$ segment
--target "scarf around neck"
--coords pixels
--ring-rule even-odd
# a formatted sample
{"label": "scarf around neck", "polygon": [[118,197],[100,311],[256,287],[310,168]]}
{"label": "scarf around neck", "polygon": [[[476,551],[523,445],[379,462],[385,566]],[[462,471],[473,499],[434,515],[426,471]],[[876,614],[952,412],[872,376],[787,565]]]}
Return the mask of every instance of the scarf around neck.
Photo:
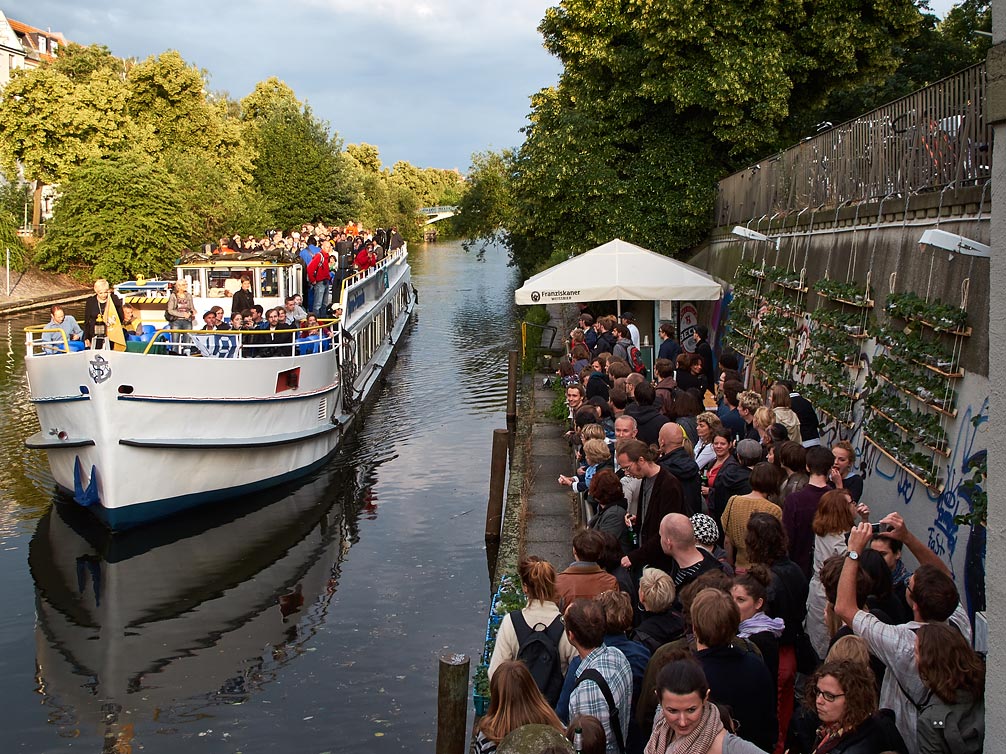
{"label": "scarf around neck", "polygon": [[653,732],[644,750],[644,754],[707,754],[718,734],[724,729],[719,710],[715,705],[707,701],[704,705],[701,719],[697,727],[689,734],[677,737],[668,724],[660,706],[658,705]]}
{"label": "scarf around neck", "polygon": [[759,611],[750,618],[741,622],[739,627],[738,636],[746,638],[758,633],[766,632],[770,632],[777,638],[782,634],[785,628],[785,621],[781,618],[772,618],[768,616],[763,612]]}

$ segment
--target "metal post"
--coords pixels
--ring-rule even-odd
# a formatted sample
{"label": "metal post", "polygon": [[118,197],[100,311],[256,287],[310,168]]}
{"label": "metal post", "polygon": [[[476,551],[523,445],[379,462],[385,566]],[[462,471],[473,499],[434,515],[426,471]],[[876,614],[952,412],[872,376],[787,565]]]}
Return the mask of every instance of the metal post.
{"label": "metal post", "polygon": [[468,686],[470,659],[465,654],[445,654],[440,657],[438,684],[436,754],[464,754],[467,741],[467,731],[466,727]]}
{"label": "metal post", "polygon": [[6,294],[9,298],[10,294],[10,251],[8,247],[6,250]]}
{"label": "metal post", "polygon": [[510,350],[508,356],[508,379],[507,392],[506,417],[508,424],[516,421],[517,417],[517,379],[519,364],[519,353],[515,350]]}
{"label": "metal post", "polygon": [[496,429],[493,434],[493,440],[490,473],[490,487],[486,519],[485,539],[487,543],[499,542],[501,534],[503,507],[507,465],[507,458],[509,431],[505,429]]}

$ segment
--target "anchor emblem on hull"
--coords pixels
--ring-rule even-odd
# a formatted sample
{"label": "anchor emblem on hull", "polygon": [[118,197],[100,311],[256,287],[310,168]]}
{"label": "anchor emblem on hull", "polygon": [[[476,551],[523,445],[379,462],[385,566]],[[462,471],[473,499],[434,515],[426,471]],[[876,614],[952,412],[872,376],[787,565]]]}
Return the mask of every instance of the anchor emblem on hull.
{"label": "anchor emblem on hull", "polygon": [[89,375],[96,384],[102,383],[111,377],[112,372],[111,367],[107,361],[101,355],[97,355],[94,359],[89,362]]}

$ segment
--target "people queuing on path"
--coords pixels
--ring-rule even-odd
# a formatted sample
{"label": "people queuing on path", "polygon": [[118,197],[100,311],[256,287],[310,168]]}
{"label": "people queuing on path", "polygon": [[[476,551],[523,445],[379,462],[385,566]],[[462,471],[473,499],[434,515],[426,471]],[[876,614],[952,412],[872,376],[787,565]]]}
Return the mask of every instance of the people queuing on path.
{"label": "people queuing on path", "polygon": [[[596,513],[574,540],[574,561],[562,575],[567,641],[574,651],[556,709],[559,719],[584,721],[596,716],[605,752],[777,754],[942,754],[984,751],[984,662],[972,647],[972,627],[947,565],[892,512],[870,525],[871,509],[879,516],[884,502],[867,499],[854,445],[844,440],[824,442],[816,412],[794,384],[780,382],[758,391],[744,389],[736,353],[713,354],[707,331],[698,335],[699,357],[681,351],[670,325],[657,331],[663,346],[652,381],[626,368],[625,356],[607,346],[635,344],[629,321],[583,313],[578,321],[576,388],[566,392],[571,418],[596,401],[585,426],[599,426],[601,402],[611,410],[614,439],[603,440],[600,429],[579,430],[585,454],[581,474],[596,465],[588,484],[577,481],[570,488],[586,494]],[[692,378],[717,387],[704,401],[689,390]],[[589,567],[596,582],[588,590],[572,586]],[[584,681],[585,665],[598,672]]]}

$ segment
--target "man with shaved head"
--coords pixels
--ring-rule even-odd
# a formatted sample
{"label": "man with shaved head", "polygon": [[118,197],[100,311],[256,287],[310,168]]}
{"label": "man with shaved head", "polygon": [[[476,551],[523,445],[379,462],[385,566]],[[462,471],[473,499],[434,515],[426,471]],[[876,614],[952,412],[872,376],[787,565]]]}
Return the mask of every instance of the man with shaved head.
{"label": "man with shaved head", "polygon": [[693,581],[705,572],[720,568],[719,562],[708,551],[697,547],[692,521],[686,516],[678,513],[669,513],[661,521],[659,529],[661,547],[664,553],[674,561],[675,567],[671,573],[675,586],[679,593],[682,587]]}
{"label": "man with shaved head", "polygon": [[657,458],[657,463],[681,483],[685,514],[689,516],[701,512],[701,481],[699,469],[692,454],[684,446],[685,433],[683,427],[675,422],[669,422],[661,427],[658,439],[658,446],[661,455]]}
{"label": "man with shaved head", "polygon": [[[621,482],[625,497],[628,504],[627,512],[635,516],[638,512],[638,505],[641,483],[640,479],[630,476],[618,463],[616,452],[615,457],[615,471]],[[616,418],[614,422],[614,428],[616,442],[625,439],[636,439],[637,433],[637,424],[633,416],[623,415]]]}

